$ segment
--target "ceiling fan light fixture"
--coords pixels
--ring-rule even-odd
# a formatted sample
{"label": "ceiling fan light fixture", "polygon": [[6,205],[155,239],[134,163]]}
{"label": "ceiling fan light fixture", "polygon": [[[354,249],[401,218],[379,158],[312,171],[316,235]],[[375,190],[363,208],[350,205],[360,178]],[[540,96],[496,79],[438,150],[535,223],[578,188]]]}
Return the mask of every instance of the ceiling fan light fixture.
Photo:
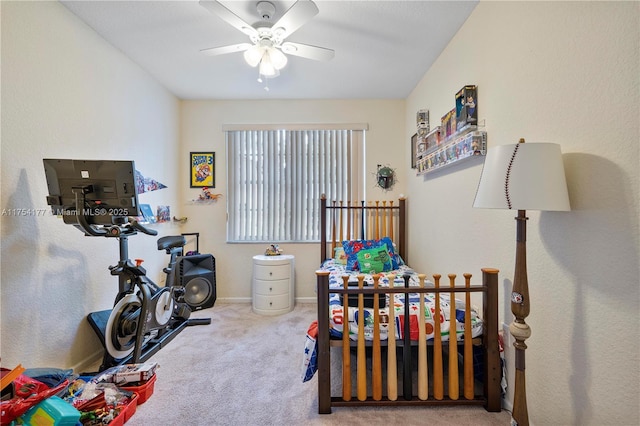
{"label": "ceiling fan light fixture", "polygon": [[278,70],[279,70],[285,67],[288,61],[288,60],[285,54],[284,54],[279,50],[275,48],[271,48],[269,52],[270,59],[274,67]]}
{"label": "ceiling fan light fixture", "polygon": [[247,63],[252,67],[256,67],[260,63],[262,59],[265,54],[265,49],[260,46],[254,45],[247,49],[244,53],[244,58]]}
{"label": "ceiling fan light fixture", "polygon": [[279,75],[279,70],[274,65],[271,59],[270,52],[266,51],[260,62],[260,74],[268,78],[272,78]]}

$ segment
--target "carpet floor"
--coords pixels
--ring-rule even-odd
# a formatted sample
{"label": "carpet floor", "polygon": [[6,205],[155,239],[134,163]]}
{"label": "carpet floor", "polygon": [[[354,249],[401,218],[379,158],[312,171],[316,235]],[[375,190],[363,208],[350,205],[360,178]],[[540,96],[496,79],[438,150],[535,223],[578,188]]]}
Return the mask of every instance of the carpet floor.
{"label": "carpet floor", "polygon": [[213,308],[195,313],[191,317],[211,317],[211,325],[190,326],[149,360],[159,363],[153,395],[143,404],[138,406],[136,412],[128,422],[127,426],[172,425],[206,426],[213,425],[359,425],[391,424],[414,425],[509,425],[511,416],[506,412],[490,413],[479,407],[337,407],[328,415],[317,414],[317,376],[304,384],[301,378],[305,336],[310,323],[316,319],[316,304],[298,304],[292,312],[278,316],[262,316],[253,313],[249,304],[227,304],[218,302]]}

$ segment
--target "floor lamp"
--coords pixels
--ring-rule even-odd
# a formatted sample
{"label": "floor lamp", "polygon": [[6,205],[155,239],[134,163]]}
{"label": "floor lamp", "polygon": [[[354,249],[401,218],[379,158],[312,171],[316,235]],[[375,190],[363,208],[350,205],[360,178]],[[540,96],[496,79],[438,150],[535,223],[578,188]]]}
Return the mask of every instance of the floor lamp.
{"label": "floor lamp", "polygon": [[524,143],[524,139],[520,139],[519,143],[494,147],[488,150],[473,207],[518,210],[516,221],[516,256],[511,301],[511,310],[515,318],[508,329],[515,340],[515,384],[512,419],[519,426],[529,426],[526,397],[525,376],[525,340],[531,335],[531,331],[525,320],[530,311],[530,305],[526,261],[526,210],[557,211],[566,211],[570,209],[561,151],[559,144],[543,143]]}

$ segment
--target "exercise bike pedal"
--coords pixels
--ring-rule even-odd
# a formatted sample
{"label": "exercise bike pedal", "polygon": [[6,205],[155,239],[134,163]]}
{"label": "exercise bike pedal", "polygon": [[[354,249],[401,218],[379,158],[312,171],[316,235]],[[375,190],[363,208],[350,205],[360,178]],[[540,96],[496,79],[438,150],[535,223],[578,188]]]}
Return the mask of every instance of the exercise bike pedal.
{"label": "exercise bike pedal", "polygon": [[178,319],[185,320],[189,319],[192,311],[191,310],[189,306],[185,303],[176,303],[174,310],[174,318]]}

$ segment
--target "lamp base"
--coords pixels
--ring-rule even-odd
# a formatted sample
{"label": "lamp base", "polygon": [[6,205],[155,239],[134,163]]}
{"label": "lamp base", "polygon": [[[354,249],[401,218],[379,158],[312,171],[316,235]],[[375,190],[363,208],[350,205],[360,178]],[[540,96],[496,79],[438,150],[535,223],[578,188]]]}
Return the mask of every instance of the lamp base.
{"label": "lamp base", "polygon": [[516,256],[513,285],[511,299],[511,309],[515,318],[508,328],[515,341],[515,369],[516,367],[512,423],[521,426],[528,426],[529,424],[526,396],[525,375],[525,351],[527,347],[525,340],[530,337],[531,333],[530,327],[526,324],[525,319],[529,314],[530,307],[526,260],[526,223],[527,219],[525,210],[519,210],[516,218],[517,228]]}

